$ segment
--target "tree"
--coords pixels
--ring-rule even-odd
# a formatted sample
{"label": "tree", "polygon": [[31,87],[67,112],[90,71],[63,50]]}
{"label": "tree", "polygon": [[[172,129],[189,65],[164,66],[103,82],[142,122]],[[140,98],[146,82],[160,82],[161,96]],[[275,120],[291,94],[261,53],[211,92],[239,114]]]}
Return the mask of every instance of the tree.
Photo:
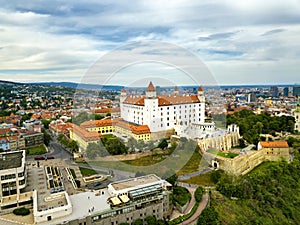
{"label": "tree", "polygon": [[157,219],[153,216],[149,216],[145,218],[145,219],[147,223],[147,225],[157,225]]}
{"label": "tree", "polygon": [[44,143],[47,147],[48,146],[50,142],[52,139],[52,138],[43,127],[42,131],[44,135]]}
{"label": "tree", "polygon": [[72,140],[72,141],[68,143],[68,148],[69,148],[74,152],[78,152],[79,148],[79,147],[76,141]]}
{"label": "tree", "polygon": [[244,139],[240,138],[239,141],[239,147],[241,148],[245,148],[246,146]]}
{"label": "tree", "polygon": [[98,156],[98,145],[95,143],[89,143],[87,147],[86,154],[87,158],[89,159],[93,159]]}
{"label": "tree", "polygon": [[50,124],[52,120],[50,120],[42,119],[41,121],[45,129],[49,129],[49,124]]}
{"label": "tree", "polygon": [[201,187],[198,187],[195,192],[194,194],[195,198],[195,199],[197,202],[201,202],[204,191],[205,190]]}
{"label": "tree", "polygon": [[128,139],[127,143],[128,149],[129,147],[130,152],[134,152],[137,144],[137,141],[133,138],[132,137]]}
{"label": "tree", "polygon": [[168,147],[168,143],[166,139],[164,139],[159,143],[158,148],[161,148],[163,150],[167,148]]}
{"label": "tree", "polygon": [[173,173],[173,175],[167,178],[166,181],[168,181],[173,187],[175,186],[177,185],[175,185],[178,178],[179,177],[175,174],[177,173]]}
{"label": "tree", "polygon": [[210,206],[207,206],[202,212],[198,219],[197,225],[215,225],[220,224],[219,221],[218,213],[215,211],[214,207]]}
{"label": "tree", "polygon": [[141,219],[137,219],[139,220],[134,221],[133,225],[143,225],[143,220]]}

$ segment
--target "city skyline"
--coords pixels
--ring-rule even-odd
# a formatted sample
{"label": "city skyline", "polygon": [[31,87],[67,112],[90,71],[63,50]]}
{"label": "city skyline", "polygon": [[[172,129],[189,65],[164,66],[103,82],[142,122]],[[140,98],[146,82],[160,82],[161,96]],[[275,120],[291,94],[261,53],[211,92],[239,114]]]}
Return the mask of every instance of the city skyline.
{"label": "city skyline", "polygon": [[[256,1],[241,3],[229,0],[227,1],[202,1],[197,3],[192,1],[176,1],[171,3],[139,1],[134,4],[92,1],[43,4],[29,3],[25,4],[16,1],[2,2],[0,28],[2,45],[0,53],[1,61],[0,79],[5,80],[24,82],[64,81],[80,83],[82,79],[92,65],[104,56],[112,51],[132,43],[148,40],[170,43],[185,49],[196,56],[204,64],[215,79],[215,83],[220,85],[259,84],[277,85],[282,84],[299,84],[298,72],[300,45],[298,39],[300,32],[300,2],[291,0],[282,2],[264,1]],[[126,85],[137,80],[142,72],[146,77],[154,73],[168,80],[174,76],[174,68],[161,69],[159,64],[147,70],[142,66],[137,66],[133,72],[128,69],[122,76],[127,79],[118,79],[110,84]],[[135,53],[155,56],[155,52],[140,48]],[[186,80],[178,72],[176,82],[187,86]],[[176,57],[164,50],[160,54],[170,54],[169,58]],[[133,80],[128,82],[128,73]],[[83,83],[95,83],[91,80]]]}

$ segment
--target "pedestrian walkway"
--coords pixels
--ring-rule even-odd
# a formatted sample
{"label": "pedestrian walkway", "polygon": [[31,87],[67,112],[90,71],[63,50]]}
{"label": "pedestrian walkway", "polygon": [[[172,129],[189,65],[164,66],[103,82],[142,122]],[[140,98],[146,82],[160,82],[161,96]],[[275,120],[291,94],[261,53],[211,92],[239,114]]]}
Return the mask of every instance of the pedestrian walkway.
{"label": "pedestrian walkway", "polygon": [[[172,220],[180,216],[186,215],[186,214],[190,213],[196,202],[194,195],[195,192],[198,186],[196,185],[192,185],[184,183],[178,182],[177,185],[180,186],[187,188],[189,192],[190,192],[192,197],[188,205],[183,214],[179,213],[177,210],[172,213],[171,220]],[[195,223],[205,207],[207,206],[209,200],[209,196],[208,194],[204,194],[202,197],[202,199],[195,213],[188,219],[179,224],[183,225],[190,225]]]}
{"label": "pedestrian walkway", "polygon": [[179,224],[182,225],[190,225],[196,221],[204,209],[207,205],[209,200],[209,196],[208,194],[204,194],[202,197],[202,199],[196,211],[190,218],[186,220]]}
{"label": "pedestrian walkway", "polygon": [[182,175],[183,176],[178,176],[178,180],[186,180],[199,175],[202,174],[204,174],[213,170],[213,169],[209,167],[207,168],[206,168],[202,170],[194,172],[194,173]]}

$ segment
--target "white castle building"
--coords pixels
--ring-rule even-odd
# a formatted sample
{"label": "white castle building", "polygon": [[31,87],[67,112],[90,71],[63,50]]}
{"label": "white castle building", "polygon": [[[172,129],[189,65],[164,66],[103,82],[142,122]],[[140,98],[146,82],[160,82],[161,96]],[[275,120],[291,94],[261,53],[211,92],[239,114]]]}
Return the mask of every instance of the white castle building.
{"label": "white castle building", "polygon": [[142,125],[148,125],[150,129],[151,133],[161,132],[172,129],[175,129],[175,134],[180,135],[184,134],[185,129],[190,126],[196,124],[201,125],[201,130],[205,124],[205,98],[203,88],[199,87],[197,95],[193,94],[189,95],[187,94],[183,95],[179,94],[178,87],[175,87],[173,94],[158,96],[155,88],[152,82],[150,82],[146,91],[146,96],[129,96],[124,88],[122,89],[120,99],[121,117],[126,121]]}

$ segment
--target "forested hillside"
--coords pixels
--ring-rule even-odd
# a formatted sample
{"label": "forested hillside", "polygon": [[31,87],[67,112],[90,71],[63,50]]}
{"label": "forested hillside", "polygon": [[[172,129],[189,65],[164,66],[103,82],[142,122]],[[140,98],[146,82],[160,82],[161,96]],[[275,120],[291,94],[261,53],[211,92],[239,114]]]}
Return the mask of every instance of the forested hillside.
{"label": "forested hillside", "polygon": [[265,162],[248,174],[240,178],[233,177],[225,174],[224,173],[217,184],[217,192],[212,192],[212,204],[218,213],[221,224],[296,224],[300,224],[300,157],[299,150],[296,150],[294,160],[291,164],[283,160],[276,162]]}

